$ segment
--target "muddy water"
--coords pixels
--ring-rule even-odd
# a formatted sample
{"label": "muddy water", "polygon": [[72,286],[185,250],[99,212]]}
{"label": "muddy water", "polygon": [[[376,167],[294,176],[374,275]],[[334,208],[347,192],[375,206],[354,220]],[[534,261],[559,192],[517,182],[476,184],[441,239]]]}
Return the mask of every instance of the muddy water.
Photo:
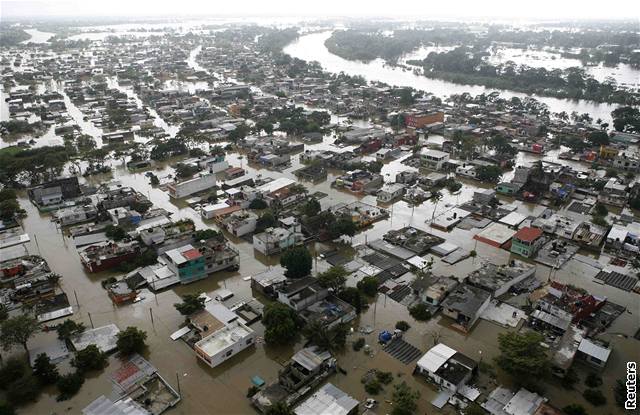
{"label": "muddy water", "polygon": [[[183,318],[172,308],[181,294],[205,292],[210,293],[223,286],[236,293],[236,299],[252,296],[249,283],[241,278],[277,264],[277,257],[265,258],[256,254],[251,244],[242,240],[233,240],[241,255],[241,270],[237,273],[219,273],[208,279],[188,286],[172,288],[157,295],[148,294],[141,303],[114,308],[99,282],[111,274],[86,274],[70,241],[63,237],[46,215],[41,214],[24,198],[20,202],[28,212],[23,228],[34,237],[29,247],[30,253],[39,253],[46,258],[53,270],[63,275],[62,287],[73,303],[76,292],[80,305],[73,318],[97,326],[114,322],[121,328],[133,325],[148,331],[150,348],[147,357],[176,388],[176,372],[185,398],[174,412],[184,414],[202,413],[221,414],[253,413],[245,396],[252,376],[257,374],[268,381],[275,380],[280,362],[286,362],[295,348],[276,349],[259,344],[255,348],[240,354],[220,367],[212,370],[200,362],[184,343],[171,341],[168,336],[177,329]],[[413,365],[406,366],[386,355],[376,344],[377,333],[383,329],[392,329],[397,320],[408,320],[412,326],[406,339],[424,351],[433,343],[433,332],[441,333],[442,341],[473,358],[491,360],[497,353],[497,334],[504,330],[492,323],[481,321],[470,335],[463,335],[449,328],[446,319],[437,318],[427,323],[414,322],[408,315],[404,307],[381,295],[353,327],[370,325],[376,330],[365,338],[376,352],[374,358],[349,350],[339,356],[339,361],[349,374],[335,376],[330,380],[358,399],[367,398],[359,379],[369,368],[378,368],[392,372],[421,391],[420,413],[433,412],[430,402],[438,393],[418,378],[411,376]],[[621,316],[611,329],[612,333],[632,333],[637,325],[638,304],[636,295],[593,283],[591,279],[597,271],[574,261],[556,273],[553,278],[587,288],[629,308],[634,314]],[[89,178],[89,182],[99,183],[112,177],[148,195],[155,205],[167,209],[177,218],[192,218],[198,227],[215,227],[212,223],[203,221],[196,212],[180,203],[172,202],[166,193],[149,185],[143,173],[132,174],[117,161],[112,161],[113,175]],[[436,273],[462,278],[482,261],[506,263],[510,253],[473,241],[471,232],[457,229],[448,234],[431,229],[435,233],[468,249],[476,249],[480,257],[449,266],[436,258],[434,269]],[[410,225],[425,229],[435,206],[428,202],[414,208],[409,207],[405,202],[397,202],[388,221],[380,222],[353,238],[353,245],[380,237],[388,230]],[[70,413],[76,413],[100,394],[110,395],[110,386],[104,375],[88,379],[79,394],[70,401],[57,404],[53,396],[46,395],[37,403],[24,409],[23,413],[39,413],[61,412],[68,408]],[[605,335],[611,337],[615,350],[604,374],[607,390],[621,376],[624,362],[637,354],[636,341]],[[329,196],[321,201],[323,206],[352,201],[360,197],[331,188],[330,183],[338,173],[334,171],[325,182],[309,187],[313,191],[326,192]],[[293,166],[282,173],[256,168],[234,153],[227,156],[230,164],[243,167],[251,173],[272,177],[284,176],[294,178],[292,171],[299,167],[297,157],[293,157]],[[443,200],[438,203],[437,215],[470,198],[478,183],[466,181],[460,195],[451,195],[445,189]],[[580,400],[577,392],[568,392],[547,388],[552,402],[558,405]],[[382,172],[388,181],[405,168],[398,160],[385,165]],[[548,278],[548,268],[538,265],[537,277],[543,280]],[[173,172],[165,163],[155,173],[162,177]],[[388,386],[384,393],[376,398],[381,402],[390,398],[392,389]],[[331,148],[330,138],[316,147]],[[366,195],[362,200],[375,205],[375,198]],[[50,334],[41,334],[32,343],[37,344]],[[118,363],[113,359],[106,373],[113,371]],[[383,403],[380,414],[390,411],[388,404]],[[262,334],[261,324],[257,323],[252,327]],[[604,408],[589,413],[609,413]],[[505,383],[509,380],[501,376],[500,381]],[[152,326],[151,311],[155,319]]]}
{"label": "muddy water", "polygon": [[[179,382],[184,400],[173,412],[181,414],[236,414],[253,413],[245,394],[252,376],[258,375],[269,382],[276,379],[278,369],[299,347],[273,348],[260,344],[240,354],[216,369],[212,369],[197,360],[194,354],[184,343],[170,341],[169,336],[184,320],[172,307],[183,293],[210,293],[221,287],[231,289],[238,299],[252,296],[250,285],[244,277],[278,264],[278,257],[266,258],[255,253],[251,244],[243,240],[231,239],[240,252],[241,271],[234,273],[219,273],[206,280],[187,286],[180,286],[154,295],[146,292],[144,301],[121,307],[114,307],[99,283],[111,273],[85,274],[75,249],[50,220],[50,215],[40,214],[23,195],[20,202],[29,213],[22,226],[32,237],[28,252],[43,255],[54,271],[63,276],[62,287],[74,304],[76,294],[79,304],[73,319],[97,326],[114,323],[120,327],[135,326],[147,331],[150,348],[146,356],[175,388]],[[407,333],[407,340],[425,352],[436,338],[475,359],[489,361],[498,354],[497,335],[506,329],[481,320],[469,336],[451,330],[449,321],[438,317],[427,323],[413,321],[404,307],[381,295],[354,324],[353,328],[369,325],[376,330],[365,338],[375,352],[374,358],[348,349],[337,357],[348,375],[336,375],[330,380],[359,400],[367,397],[359,379],[368,369],[377,368],[390,371],[420,390],[419,413],[433,413],[430,402],[438,392],[412,375],[413,365],[404,365],[386,355],[376,343],[377,332],[392,329],[397,320],[407,320],[413,328]],[[510,253],[473,240],[473,232],[459,229],[446,233],[429,228],[427,222],[436,210],[436,216],[469,199],[480,186],[477,182],[463,180],[463,188],[456,196],[444,190],[442,200],[436,205],[428,201],[413,208],[403,201],[392,205],[390,220],[377,223],[351,240],[354,245],[378,238],[389,230],[411,225],[437,234],[458,245],[478,251],[478,258],[466,260],[452,266],[435,257],[434,272],[462,279],[483,261],[507,263]],[[631,334],[638,327],[638,296],[592,282],[597,271],[574,260],[553,275],[554,279],[583,287],[627,307],[633,314],[623,314],[603,338],[612,341],[614,352],[603,375],[605,382],[603,389],[612,403],[611,389],[615,380],[623,375],[624,361],[638,358],[636,341],[618,337],[615,333]],[[151,187],[143,173],[131,173],[117,160],[111,160],[112,174],[87,178],[88,183],[100,183],[113,178],[147,195],[154,204],[171,212],[175,218],[192,218],[198,228],[216,227],[180,202],[173,202],[164,191]],[[41,414],[68,412],[77,413],[100,394],[110,395],[111,387],[107,376],[118,366],[113,357],[104,374],[89,377],[78,395],[68,402],[56,403],[54,395],[46,394],[35,404],[22,409],[20,413]],[[320,191],[329,195],[320,201],[324,207],[359,199],[376,205],[375,197],[356,195],[332,188],[330,184],[340,172],[331,171],[326,181],[315,185],[307,184],[311,192]],[[226,157],[231,165],[244,167],[253,175],[296,178],[292,172],[301,166],[296,155],[292,157],[292,166],[281,173],[249,165],[240,153],[231,153]],[[546,389],[551,402],[560,407],[573,402],[582,402],[578,391],[585,389],[582,385],[574,392],[567,392],[551,385]],[[408,169],[399,159],[385,164],[382,171],[386,181],[392,181],[397,172]],[[378,413],[386,413],[391,409],[384,399],[390,399],[392,388],[388,387],[377,399],[383,403]],[[331,144],[336,137],[326,136],[324,142],[305,147],[341,150]],[[161,163],[154,172],[162,179],[173,172],[168,163]],[[79,124],[82,120],[82,113],[65,97],[70,113]],[[101,132],[89,123],[80,124],[83,131],[99,138]],[[538,265],[536,277],[543,281],[549,278],[549,268]],[[607,414],[615,410],[609,406],[589,409],[590,414]],[[532,205],[522,205],[518,211],[529,214],[540,208]],[[31,342],[36,345],[55,335],[42,333]],[[535,160],[538,156],[520,153],[518,162]],[[133,91],[117,85],[131,97],[137,99]],[[263,328],[257,323],[252,326],[261,336]],[[499,382],[509,384],[508,379],[499,373]],[[441,137],[433,136],[428,139],[436,143]],[[554,153],[543,156],[553,160]],[[603,263],[608,262],[606,256],[600,256]],[[319,263],[318,267],[323,270],[326,264]],[[314,248],[327,249],[319,244]],[[361,336],[355,333],[350,340]],[[585,371],[580,370],[583,379]]]}

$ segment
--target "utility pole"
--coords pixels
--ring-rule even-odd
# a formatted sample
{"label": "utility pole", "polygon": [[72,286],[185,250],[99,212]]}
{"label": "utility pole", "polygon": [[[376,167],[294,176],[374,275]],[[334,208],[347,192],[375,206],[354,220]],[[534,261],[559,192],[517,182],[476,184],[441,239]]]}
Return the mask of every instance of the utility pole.
{"label": "utility pole", "polygon": [[151,307],[148,309],[150,310],[150,314],[152,325],[152,326],[155,332],[155,326],[154,322],[153,311]]}
{"label": "utility pole", "polygon": [[178,372],[176,372],[176,376],[177,386],[178,391],[177,391],[180,398],[182,398],[181,393],[180,383],[179,376]]}
{"label": "utility pole", "polygon": [[88,315],[92,329],[94,329],[95,328],[93,323],[92,318],[90,313],[88,313]]}

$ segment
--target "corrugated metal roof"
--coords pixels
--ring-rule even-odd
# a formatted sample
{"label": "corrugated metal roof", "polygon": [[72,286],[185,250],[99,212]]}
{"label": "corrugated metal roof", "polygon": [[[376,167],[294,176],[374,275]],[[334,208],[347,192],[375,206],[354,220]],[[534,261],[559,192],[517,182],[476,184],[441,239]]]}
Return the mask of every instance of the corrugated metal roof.
{"label": "corrugated metal roof", "polygon": [[611,351],[610,349],[603,347],[593,342],[588,339],[583,339],[580,344],[578,348],[579,351],[597,359],[603,362],[607,361]]}
{"label": "corrugated metal roof", "polygon": [[428,351],[418,360],[417,365],[422,368],[432,373],[436,372],[444,363],[457,353],[455,350],[441,343],[439,343]]}
{"label": "corrugated metal roof", "polygon": [[346,415],[356,407],[357,407],[359,402],[329,382],[307,399],[300,404],[294,411],[296,415]]}

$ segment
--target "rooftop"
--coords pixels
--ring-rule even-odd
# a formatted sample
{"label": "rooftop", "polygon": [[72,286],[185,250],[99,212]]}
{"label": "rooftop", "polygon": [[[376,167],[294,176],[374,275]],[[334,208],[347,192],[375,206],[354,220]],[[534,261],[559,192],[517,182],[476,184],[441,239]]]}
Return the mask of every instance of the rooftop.
{"label": "rooftop", "polygon": [[194,345],[208,356],[212,356],[241,340],[247,336],[253,333],[253,330],[238,321],[235,321],[230,324],[216,331],[207,337],[201,340]]}
{"label": "rooftop", "polygon": [[352,410],[358,406],[359,402],[332,384],[328,383],[300,404],[294,411],[296,415],[348,415]]}

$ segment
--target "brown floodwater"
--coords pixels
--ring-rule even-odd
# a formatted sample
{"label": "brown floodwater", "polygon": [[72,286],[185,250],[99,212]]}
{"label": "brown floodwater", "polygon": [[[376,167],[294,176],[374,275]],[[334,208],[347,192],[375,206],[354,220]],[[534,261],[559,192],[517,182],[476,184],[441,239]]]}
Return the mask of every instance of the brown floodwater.
{"label": "brown floodwater", "polygon": [[[211,293],[223,286],[232,290],[238,299],[252,297],[250,283],[242,278],[279,264],[277,256],[266,258],[256,253],[250,243],[241,239],[231,239],[240,252],[240,271],[218,273],[207,279],[187,286],[179,286],[154,295],[147,292],[142,302],[119,307],[113,305],[99,282],[113,273],[86,274],[73,245],[50,220],[50,214],[40,214],[23,194],[19,202],[29,213],[22,226],[33,238],[27,248],[30,253],[43,255],[54,272],[62,275],[61,287],[75,305],[75,294],[79,301],[73,319],[98,327],[112,322],[120,327],[135,326],[147,331],[149,347],[146,357],[174,387],[179,386],[184,399],[172,412],[180,414],[242,414],[254,412],[245,396],[252,376],[259,375],[268,382],[275,380],[279,369],[302,344],[281,348],[267,347],[261,342],[214,369],[201,363],[190,348],[181,341],[171,341],[169,337],[184,320],[172,306],[185,293]],[[373,357],[348,349],[338,356],[339,363],[348,373],[335,375],[329,380],[361,401],[368,397],[360,381],[361,376],[372,367],[390,371],[400,380],[404,380],[421,392],[418,413],[438,413],[429,402],[437,395],[437,391],[412,374],[414,364],[404,365],[382,351],[376,340],[379,330],[392,330],[397,320],[406,320],[413,326],[406,335],[407,340],[424,351],[433,345],[434,337],[477,360],[491,361],[498,353],[497,335],[509,329],[481,320],[470,334],[462,334],[449,327],[450,321],[437,317],[426,323],[416,322],[409,316],[405,307],[382,295],[352,325],[356,331],[349,340],[361,337],[356,328],[369,325],[375,332],[364,336],[374,351]],[[591,415],[615,413],[611,389],[616,379],[623,378],[626,360],[639,360],[638,341],[616,335],[632,335],[639,325],[640,308],[637,295],[594,283],[595,269],[573,260],[554,274],[554,279],[582,287],[626,307],[631,313],[624,313],[601,338],[612,341],[614,351],[603,374],[604,384],[602,388],[609,401],[609,405],[595,408],[584,402],[579,393],[585,388],[582,383],[573,391],[567,391],[549,383],[545,393],[553,404],[560,407],[573,402],[582,403]],[[414,208],[401,201],[392,206],[390,219],[379,222],[352,238],[352,244],[361,244],[380,237],[388,231],[409,225],[429,231],[467,249],[476,249],[479,258],[470,258],[451,266],[435,257],[434,272],[463,278],[483,261],[505,264],[511,253],[472,240],[473,232],[459,229],[446,233],[427,227],[434,209],[440,214],[458,204],[471,199],[474,190],[484,187],[477,182],[463,180],[463,189],[454,195],[445,190],[437,206],[428,201]],[[77,413],[98,396],[112,394],[108,375],[117,368],[117,359],[113,356],[104,372],[90,376],[78,394],[67,402],[56,402],[54,392],[45,392],[37,402],[20,409],[20,413],[30,414]],[[199,228],[216,226],[210,221],[203,221],[199,214],[181,202],[173,203],[165,192],[150,185],[143,172],[131,173],[117,160],[111,160],[113,173],[85,179],[89,183],[101,183],[112,178],[147,195],[154,204],[172,213],[174,218],[191,218]],[[332,188],[330,184],[340,172],[331,171],[326,181],[308,187],[311,192],[319,191],[328,194],[320,201],[323,207],[358,199],[376,205],[375,197],[358,195]],[[283,172],[270,171],[250,164],[238,153],[231,153],[226,157],[230,164],[248,169],[249,174],[297,179],[292,172],[301,166],[296,155],[292,157],[292,166]],[[397,172],[408,169],[399,159],[386,163],[382,171],[386,181],[393,181]],[[83,122],[81,112],[66,99],[70,113],[86,133],[97,134],[92,125]],[[375,397],[382,404],[377,413],[389,413],[392,387],[387,386],[382,394]],[[173,173],[168,163],[161,163],[154,172],[161,178]],[[34,347],[53,337],[54,333],[40,333],[29,344]],[[341,150],[331,144],[335,138],[327,136],[324,143],[305,147]],[[549,268],[538,264],[536,276],[543,281],[548,280]],[[521,204],[518,211],[530,214],[539,210],[539,206]],[[519,161],[532,161],[540,156],[519,153]],[[509,386],[509,379],[498,371],[498,381]],[[251,326],[261,335],[263,331],[261,323]],[[588,371],[577,365],[582,380]],[[607,255],[600,255],[600,261],[608,263]],[[553,152],[543,158],[555,161]],[[439,136],[431,136],[428,141],[438,142]],[[312,248],[327,249],[325,245],[317,244]],[[319,261],[318,268],[323,269],[327,266]],[[444,411],[454,413],[449,405]],[[68,369],[68,363],[60,367]]]}

